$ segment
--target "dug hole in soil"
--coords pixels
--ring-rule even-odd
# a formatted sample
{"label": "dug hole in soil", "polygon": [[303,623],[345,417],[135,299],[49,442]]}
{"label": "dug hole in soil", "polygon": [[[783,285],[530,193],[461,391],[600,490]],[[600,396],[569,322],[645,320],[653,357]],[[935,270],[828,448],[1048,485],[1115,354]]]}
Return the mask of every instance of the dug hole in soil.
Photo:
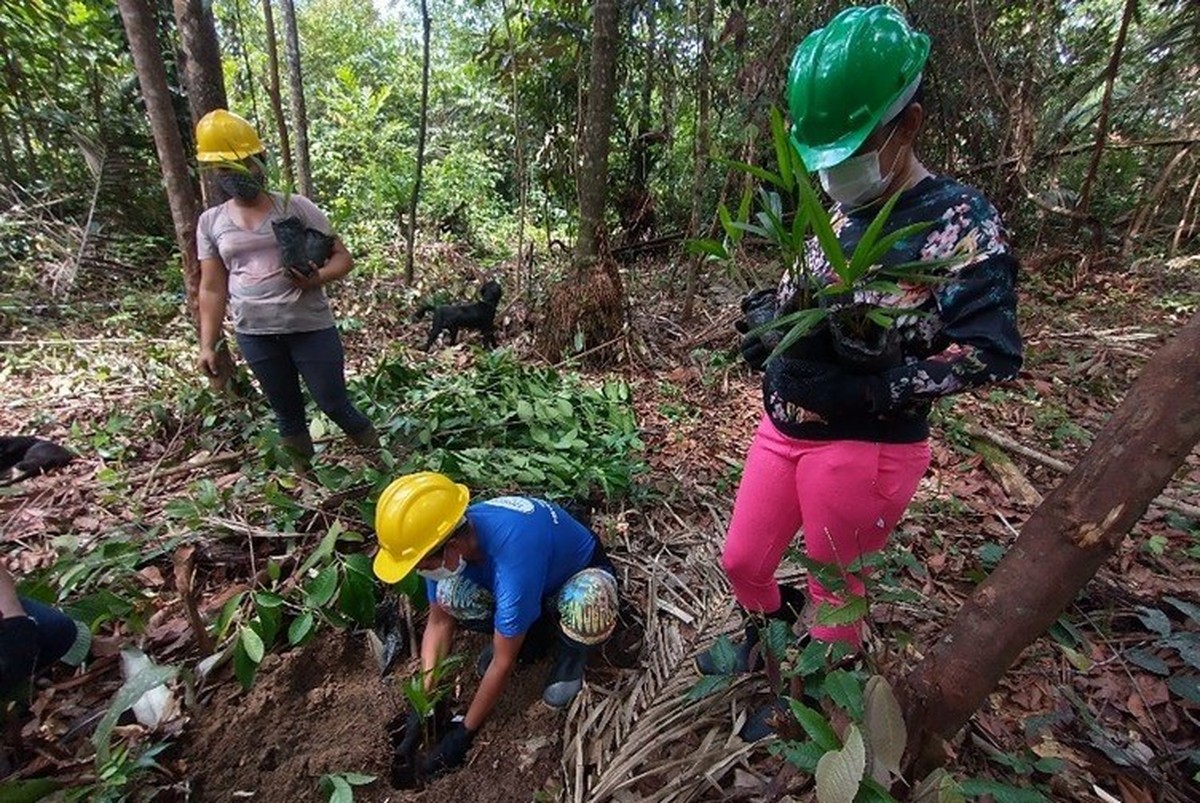
{"label": "dug hole in soil", "polygon": [[[304,648],[266,658],[253,688],[246,693],[230,678],[199,706],[191,736],[184,749],[195,801],[253,800],[283,803],[324,800],[317,786],[321,775],[352,772],[376,776],[376,782],[355,788],[355,801],[418,801],[466,803],[470,801],[528,801],[551,782],[558,771],[563,714],[549,709],[540,701],[549,662],[517,667],[503,698],[474,741],[465,766],[418,791],[392,789],[393,753],[396,719],[407,709],[400,684],[417,667],[414,659],[382,680],[363,633],[327,632]],[[463,713],[475,690],[474,662],[486,638],[465,632],[456,639],[455,651],[466,656],[454,694],[456,712]]]}

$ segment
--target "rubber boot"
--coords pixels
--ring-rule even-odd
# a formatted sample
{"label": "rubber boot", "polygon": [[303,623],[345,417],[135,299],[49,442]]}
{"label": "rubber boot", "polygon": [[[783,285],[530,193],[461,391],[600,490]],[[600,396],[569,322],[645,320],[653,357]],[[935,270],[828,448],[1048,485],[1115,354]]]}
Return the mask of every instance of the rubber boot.
{"label": "rubber boot", "polygon": [[299,472],[307,472],[311,467],[311,463],[315,452],[313,443],[308,431],[294,435],[281,437],[281,441],[291,460],[294,469]]}
{"label": "rubber boot", "polygon": [[559,641],[553,666],[543,693],[543,702],[548,706],[555,709],[563,709],[569,705],[582,688],[584,672],[590,650],[589,646],[564,638]]}
{"label": "rubber boot", "polygon": [[369,424],[365,429],[352,435],[348,435],[349,439],[356,445],[363,448],[378,448],[380,445],[380,439],[377,431],[373,424]]}
{"label": "rubber boot", "polygon": [[765,617],[745,612],[744,638],[734,644],[734,659],[732,665],[722,665],[724,659],[713,646],[698,654],[694,661],[697,670],[704,675],[742,674],[760,670],[763,666],[761,651],[755,649],[759,644],[760,629],[772,620],[782,621],[790,627],[798,621],[806,603],[806,596],[798,589],[781,585],[780,589],[781,607]]}

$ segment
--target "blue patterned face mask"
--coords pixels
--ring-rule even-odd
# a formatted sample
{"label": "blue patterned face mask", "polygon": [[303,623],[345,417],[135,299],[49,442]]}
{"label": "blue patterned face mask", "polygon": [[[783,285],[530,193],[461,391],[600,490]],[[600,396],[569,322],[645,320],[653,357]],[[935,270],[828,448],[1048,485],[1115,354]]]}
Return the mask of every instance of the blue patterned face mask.
{"label": "blue patterned face mask", "polygon": [[892,139],[899,126],[895,126],[879,149],[850,158],[832,167],[818,171],[822,186],[830,197],[836,202],[845,206],[856,207],[877,199],[884,193],[894,177],[899,163],[898,158],[887,175],[882,175],[879,155]]}

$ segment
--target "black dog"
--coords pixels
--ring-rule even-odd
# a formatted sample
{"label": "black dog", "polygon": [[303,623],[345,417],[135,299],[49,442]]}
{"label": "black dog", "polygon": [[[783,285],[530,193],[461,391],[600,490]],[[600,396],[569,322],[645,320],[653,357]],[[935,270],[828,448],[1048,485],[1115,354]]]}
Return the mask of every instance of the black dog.
{"label": "black dog", "polygon": [[498,304],[502,295],[502,288],[496,280],[489,280],[481,286],[479,294],[481,300],[473,304],[459,305],[425,305],[418,310],[415,319],[419,319],[427,312],[432,310],[434,314],[431,330],[424,348],[429,351],[443,331],[449,331],[449,341],[451,345],[456,343],[459,328],[479,330],[482,334],[484,345],[488,348],[494,348],[494,321]]}
{"label": "black dog", "polygon": [[28,476],[40,474],[66,465],[75,459],[76,455],[63,447],[50,441],[30,436],[0,436],[0,478],[0,486],[10,485]]}

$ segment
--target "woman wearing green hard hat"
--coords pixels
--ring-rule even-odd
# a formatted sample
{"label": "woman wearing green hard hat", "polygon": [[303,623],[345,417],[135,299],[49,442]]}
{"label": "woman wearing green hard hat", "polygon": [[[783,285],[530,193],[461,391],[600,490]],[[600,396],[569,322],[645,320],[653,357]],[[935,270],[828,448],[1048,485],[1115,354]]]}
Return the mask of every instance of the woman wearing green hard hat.
{"label": "woman wearing green hard hat", "polygon": [[[885,200],[899,194],[884,233],[925,221],[934,225],[902,239],[881,261],[886,266],[925,260],[942,281],[899,283],[896,292],[857,293],[852,303],[915,309],[886,330],[880,342],[866,343],[830,315],[828,325],[766,362],[774,344],[750,333],[743,338],[742,352],[753,368],[763,370],[764,414],[749,449],[721,559],[736,598],[746,614],[745,639],[736,647],[734,671],[747,672],[762,666],[759,633],[773,618],[793,626],[802,619],[810,638],[859,650],[865,623],[819,624],[811,611],[865,595],[860,571],[864,556],[882,549],[914,494],[930,460],[928,415],[934,399],[1015,376],[1021,364],[1021,343],[1016,321],[1016,263],[997,212],[978,191],[928,169],[915,153],[924,118],[921,84],[930,50],[930,37],[912,29],[900,11],[884,6],[848,8],[799,43],[787,80],[791,143],[833,202],[833,225],[842,248],[850,254]],[[798,309],[800,290],[834,283],[836,276],[816,242],[809,242],[807,278],[788,271],[777,290],[756,293],[743,302],[742,332]],[[810,572],[806,596],[797,588],[781,588],[774,576],[786,549],[801,530],[805,554],[811,561],[831,567],[843,581],[833,590]],[[715,647],[697,656],[697,669],[706,674],[729,671],[729,656]],[[769,735],[776,703],[752,716],[741,735],[751,739]]]}

